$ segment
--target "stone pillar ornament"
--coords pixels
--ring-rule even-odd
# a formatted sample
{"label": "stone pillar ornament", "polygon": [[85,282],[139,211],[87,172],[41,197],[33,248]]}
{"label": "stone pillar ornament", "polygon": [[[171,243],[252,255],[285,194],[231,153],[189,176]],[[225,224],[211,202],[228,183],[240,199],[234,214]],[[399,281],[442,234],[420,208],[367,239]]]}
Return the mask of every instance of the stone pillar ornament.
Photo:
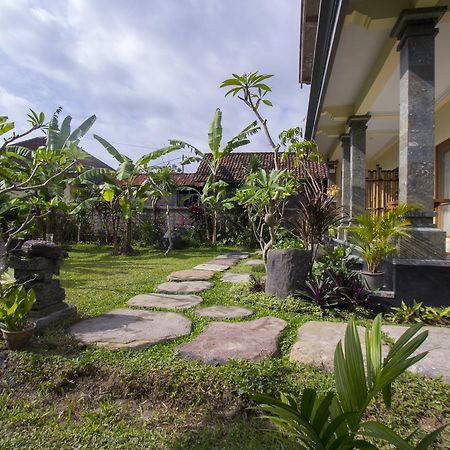
{"label": "stone pillar ornament", "polygon": [[399,41],[397,49],[400,53],[400,118],[399,141],[399,203],[417,204],[419,209],[410,214],[412,225],[412,237],[408,240],[402,239],[400,243],[399,258],[414,258],[437,259],[445,257],[445,233],[435,228],[434,221],[435,173],[435,50],[435,37],[438,32],[436,25],[447,9],[444,5],[443,7],[408,9],[402,11],[391,33],[391,37],[396,37]]}
{"label": "stone pillar ornament", "polygon": [[354,218],[364,213],[365,209],[365,195],[366,173],[366,135],[367,123],[371,115],[350,116],[346,124],[350,127],[349,133],[350,139],[350,188],[349,207],[350,221],[354,221]]}

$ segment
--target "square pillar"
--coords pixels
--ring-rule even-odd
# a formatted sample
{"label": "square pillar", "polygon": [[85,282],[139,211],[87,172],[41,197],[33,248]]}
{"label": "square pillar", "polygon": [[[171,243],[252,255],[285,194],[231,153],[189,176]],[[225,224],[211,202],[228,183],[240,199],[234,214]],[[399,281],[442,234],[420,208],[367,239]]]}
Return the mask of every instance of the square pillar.
{"label": "square pillar", "polygon": [[366,173],[366,135],[367,123],[371,115],[362,115],[349,117],[347,124],[350,128],[349,132],[350,140],[350,187],[349,208],[350,222],[356,217],[364,213],[365,209],[365,195]]}
{"label": "square pillar", "polygon": [[342,134],[340,138],[342,150],[341,180],[341,205],[343,210],[344,216],[348,217],[350,210],[350,134]]}
{"label": "square pillar", "polygon": [[418,210],[410,214],[412,225],[410,238],[400,240],[398,257],[410,259],[440,259],[445,257],[445,233],[434,226],[435,166],[435,143],[434,139],[435,119],[435,37],[438,32],[436,25],[446,10],[446,7],[405,9],[399,17],[392,31],[391,35],[399,40],[397,49],[400,53],[400,119],[399,142],[399,202],[418,205]]}

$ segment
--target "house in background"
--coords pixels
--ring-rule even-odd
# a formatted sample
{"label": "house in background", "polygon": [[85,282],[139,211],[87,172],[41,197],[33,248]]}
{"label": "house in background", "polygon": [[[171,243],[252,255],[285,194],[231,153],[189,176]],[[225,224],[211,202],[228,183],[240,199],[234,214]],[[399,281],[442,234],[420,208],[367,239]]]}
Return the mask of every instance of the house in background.
{"label": "house in background", "polygon": [[311,85],[305,133],[305,139],[315,139],[321,153],[336,163],[336,178],[341,190],[340,203],[352,219],[367,209],[380,211],[397,202],[420,205],[420,209],[412,215],[412,238],[400,242],[398,257],[392,264],[390,287],[398,298],[422,300],[437,295],[437,303],[448,304],[450,297],[450,264],[445,260],[450,241],[450,24],[449,1],[421,0],[302,0],[301,15],[300,82]]}

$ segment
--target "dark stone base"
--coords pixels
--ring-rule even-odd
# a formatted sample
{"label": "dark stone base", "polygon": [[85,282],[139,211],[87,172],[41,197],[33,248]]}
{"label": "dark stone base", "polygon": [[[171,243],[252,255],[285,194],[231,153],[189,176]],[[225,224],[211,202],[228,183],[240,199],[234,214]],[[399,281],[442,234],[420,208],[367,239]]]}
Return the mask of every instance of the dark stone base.
{"label": "dark stone base", "polygon": [[39,311],[31,311],[28,317],[28,319],[36,323],[36,330],[38,334],[47,327],[52,324],[69,318],[75,318],[77,314],[76,306],[64,303],[59,303],[58,305],[54,305]]}
{"label": "dark stone base", "polygon": [[395,306],[400,305],[402,300],[411,305],[413,301],[422,302],[426,305],[433,306],[446,306],[450,305],[450,260],[408,260],[396,259],[385,265],[388,284],[385,286],[395,292],[395,300],[391,303]]}
{"label": "dark stone base", "polygon": [[412,227],[408,229],[410,235],[407,237],[400,237],[399,240],[397,259],[433,260],[446,259],[446,233],[438,228],[430,227]]}
{"label": "dark stone base", "polygon": [[280,298],[284,298],[297,292],[303,287],[308,273],[310,269],[312,253],[311,251],[295,249],[277,249],[268,251],[267,262],[267,274],[265,288],[265,292],[276,296]]}

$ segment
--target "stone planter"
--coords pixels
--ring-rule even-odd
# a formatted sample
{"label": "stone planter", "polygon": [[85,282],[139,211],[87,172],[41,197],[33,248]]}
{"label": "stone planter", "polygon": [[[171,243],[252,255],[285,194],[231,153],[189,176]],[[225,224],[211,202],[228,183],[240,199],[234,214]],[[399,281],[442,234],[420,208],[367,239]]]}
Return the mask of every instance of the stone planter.
{"label": "stone planter", "polygon": [[267,257],[267,275],[265,287],[265,292],[281,298],[284,298],[297,292],[302,289],[311,266],[312,252],[307,250],[293,249],[273,249],[268,252]]}
{"label": "stone planter", "polygon": [[382,289],[384,284],[384,272],[379,272],[375,273],[371,272],[367,272],[363,271],[364,272],[361,272],[362,277],[367,287],[370,291],[378,291]]}
{"label": "stone planter", "polygon": [[35,334],[36,324],[33,322],[28,322],[22,330],[17,331],[1,330],[7,347],[10,350],[18,350],[22,349],[27,346],[31,338]]}

